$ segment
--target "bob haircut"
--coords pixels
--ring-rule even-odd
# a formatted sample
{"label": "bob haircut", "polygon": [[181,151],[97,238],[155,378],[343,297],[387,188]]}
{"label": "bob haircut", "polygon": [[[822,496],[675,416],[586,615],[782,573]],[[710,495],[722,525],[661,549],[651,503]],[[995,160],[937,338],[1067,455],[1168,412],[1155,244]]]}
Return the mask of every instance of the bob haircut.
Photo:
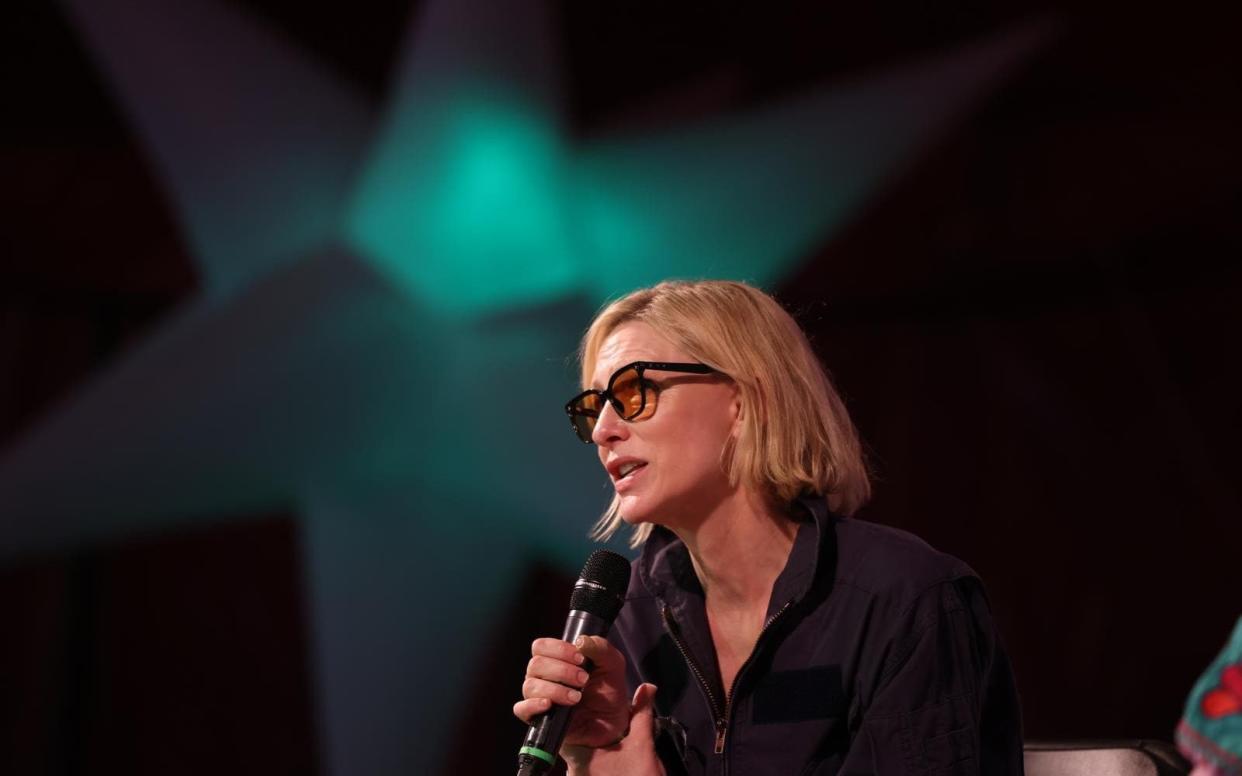
{"label": "bob haircut", "polygon": [[[746,484],[782,513],[801,494],[823,495],[834,513],[850,516],[870,498],[870,483],[860,441],[843,402],[800,327],[773,298],[756,288],[740,282],[704,280],[700,281],[666,281],[652,287],[636,290],[604,307],[584,334],[579,353],[584,388],[588,387],[602,343],[617,327],[629,322],[644,322],[687,354],[728,376],[739,389],[742,425],[739,434],[721,451],[721,464],[733,485]],[[592,538],[607,540],[624,524],[616,498],[591,531]],[[651,535],[652,523],[636,525],[630,545],[637,548]]]}

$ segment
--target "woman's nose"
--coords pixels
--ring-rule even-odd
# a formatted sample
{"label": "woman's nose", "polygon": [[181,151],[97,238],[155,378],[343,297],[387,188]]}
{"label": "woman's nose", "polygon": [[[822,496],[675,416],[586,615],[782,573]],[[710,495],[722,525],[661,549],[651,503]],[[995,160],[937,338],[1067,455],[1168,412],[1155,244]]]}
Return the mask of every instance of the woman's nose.
{"label": "woman's nose", "polygon": [[601,446],[613,441],[626,438],[628,434],[628,425],[617,413],[611,402],[604,402],[604,406],[601,410],[592,433],[592,439],[594,443]]}

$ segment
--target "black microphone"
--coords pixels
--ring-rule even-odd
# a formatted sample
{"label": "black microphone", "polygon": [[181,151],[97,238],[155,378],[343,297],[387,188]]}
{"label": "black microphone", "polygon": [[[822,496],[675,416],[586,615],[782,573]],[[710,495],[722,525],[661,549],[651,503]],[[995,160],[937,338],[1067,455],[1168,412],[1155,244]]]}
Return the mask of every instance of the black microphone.
{"label": "black microphone", "polygon": [[[562,639],[571,643],[583,635],[602,636],[607,633],[623,604],[631,573],[630,562],[619,554],[603,549],[593,552],[587,560],[574,587]],[[574,707],[554,705],[550,710],[533,718],[519,752],[518,776],[533,776],[547,772],[554,766]],[[588,659],[583,668],[589,672],[594,668]]]}

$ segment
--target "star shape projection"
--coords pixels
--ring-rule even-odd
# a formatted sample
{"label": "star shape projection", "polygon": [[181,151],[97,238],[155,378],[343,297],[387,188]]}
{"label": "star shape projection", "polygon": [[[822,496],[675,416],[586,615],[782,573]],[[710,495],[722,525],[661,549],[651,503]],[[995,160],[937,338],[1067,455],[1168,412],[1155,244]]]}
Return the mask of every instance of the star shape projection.
{"label": "star shape projection", "polygon": [[197,261],[204,289],[143,342],[78,391],[0,459],[0,546],[8,558],[286,505],[300,514],[324,768],[331,773],[395,774],[441,767],[434,742],[448,733],[494,615],[531,556],[538,554],[575,567],[587,550],[584,533],[609,494],[591,454],[572,438],[558,406],[576,388],[569,356],[592,311],[607,297],[666,277],[711,276],[774,283],[935,138],[1005,78],[1046,36],[1038,27],[1015,29],[936,57],[718,120],[569,142],[562,128],[560,82],[548,5],[532,0],[429,0],[412,19],[386,102],[373,105],[328,69],[232,4],[207,0],[65,0],[64,6],[140,137]]}

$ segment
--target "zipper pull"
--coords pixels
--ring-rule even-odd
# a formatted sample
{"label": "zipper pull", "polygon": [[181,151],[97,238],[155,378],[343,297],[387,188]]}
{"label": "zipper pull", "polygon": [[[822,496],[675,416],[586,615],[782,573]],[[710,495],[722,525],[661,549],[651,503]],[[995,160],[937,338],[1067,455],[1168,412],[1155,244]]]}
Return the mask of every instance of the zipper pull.
{"label": "zipper pull", "polygon": [[717,725],[716,733],[714,753],[720,755],[724,753],[724,749],[727,729],[726,722],[722,721]]}

